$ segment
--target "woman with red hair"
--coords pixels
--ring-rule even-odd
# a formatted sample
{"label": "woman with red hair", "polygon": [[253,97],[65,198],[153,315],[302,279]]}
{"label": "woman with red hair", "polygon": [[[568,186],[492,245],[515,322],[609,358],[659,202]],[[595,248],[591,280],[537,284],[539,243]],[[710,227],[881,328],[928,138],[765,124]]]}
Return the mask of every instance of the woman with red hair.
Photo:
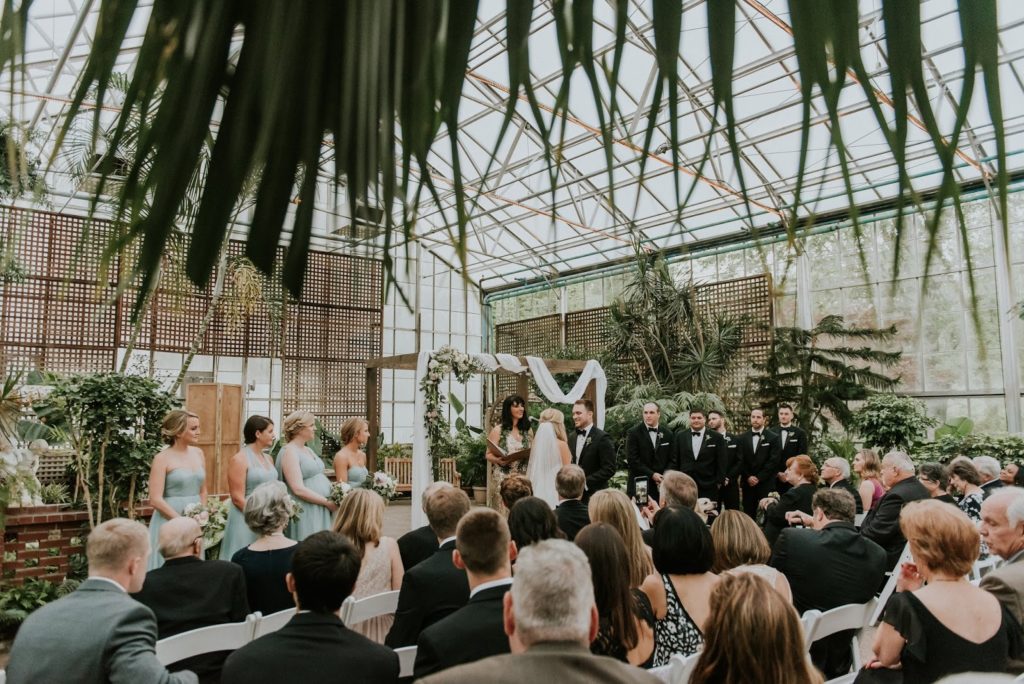
{"label": "woman with red hair", "polygon": [[769,544],[773,546],[782,529],[788,526],[786,514],[792,511],[801,511],[811,516],[812,511],[812,501],[819,477],[817,467],[807,455],[798,455],[787,460],[786,464],[785,479],[792,487],[779,498],[767,497],[761,500],[760,505],[765,511],[764,531]]}

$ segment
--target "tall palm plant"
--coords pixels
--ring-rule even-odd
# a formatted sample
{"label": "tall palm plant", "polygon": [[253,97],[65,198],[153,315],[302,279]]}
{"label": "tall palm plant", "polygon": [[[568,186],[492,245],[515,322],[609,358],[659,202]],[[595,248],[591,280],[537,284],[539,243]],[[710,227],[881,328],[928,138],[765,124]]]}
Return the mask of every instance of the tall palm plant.
{"label": "tall palm plant", "polygon": [[[873,392],[894,390],[900,379],[884,372],[898,365],[902,353],[880,350],[870,345],[888,343],[896,334],[896,327],[879,328],[846,326],[842,316],[830,315],[825,317],[812,329],[781,327],[774,330],[774,346],[765,362],[755,367],[759,374],[751,379],[752,393],[764,406],[775,409],[782,403],[791,404],[801,425],[810,432],[828,433],[830,419],[846,427],[854,417],[847,402],[866,399]],[[852,342],[864,346],[848,346]]]}

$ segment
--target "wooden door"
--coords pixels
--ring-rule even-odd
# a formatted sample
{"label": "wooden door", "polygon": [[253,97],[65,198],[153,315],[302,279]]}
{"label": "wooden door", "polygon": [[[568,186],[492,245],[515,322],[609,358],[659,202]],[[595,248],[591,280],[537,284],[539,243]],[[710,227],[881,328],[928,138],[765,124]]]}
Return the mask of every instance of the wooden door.
{"label": "wooden door", "polygon": [[243,398],[241,385],[232,385],[217,383],[198,383],[186,385],[186,408],[200,417],[200,437],[198,446],[203,450],[206,462],[206,480],[209,494],[224,494],[228,492],[227,474],[230,458],[242,447],[242,404]]}

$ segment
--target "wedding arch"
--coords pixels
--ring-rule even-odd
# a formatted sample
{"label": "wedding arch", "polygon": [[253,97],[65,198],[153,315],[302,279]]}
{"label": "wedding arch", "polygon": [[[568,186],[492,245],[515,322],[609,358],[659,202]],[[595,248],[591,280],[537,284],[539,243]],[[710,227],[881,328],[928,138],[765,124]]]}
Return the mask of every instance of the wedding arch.
{"label": "wedding arch", "polygon": [[[412,527],[417,528],[427,523],[420,504],[422,492],[433,480],[430,453],[430,432],[438,426],[439,409],[443,402],[439,394],[439,385],[450,374],[463,383],[472,375],[484,373],[502,373],[516,376],[518,394],[527,398],[531,377],[544,398],[553,403],[571,404],[581,398],[589,398],[595,405],[595,424],[602,429],[604,421],[607,380],[604,370],[597,360],[546,359],[533,356],[520,357],[507,354],[467,354],[447,347],[438,350],[371,359],[366,362],[366,401],[370,434],[375,437],[380,430],[378,389],[381,370],[414,370],[417,390],[414,414],[414,432],[412,466]],[[579,373],[579,377],[570,392],[563,392],[553,376],[557,373]],[[368,443],[367,462],[375,463],[377,443],[374,437]]]}

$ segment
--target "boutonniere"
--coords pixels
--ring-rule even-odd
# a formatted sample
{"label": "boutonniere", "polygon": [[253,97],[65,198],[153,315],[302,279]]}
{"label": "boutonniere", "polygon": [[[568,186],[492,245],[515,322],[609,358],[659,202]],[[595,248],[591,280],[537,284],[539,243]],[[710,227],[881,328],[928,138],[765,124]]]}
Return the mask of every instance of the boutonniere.
{"label": "boutonniere", "polygon": [[663,432],[658,431],[656,436],[659,440],[663,438]]}
{"label": "boutonniere", "polygon": [[585,442],[584,446],[588,446],[591,444],[592,438],[588,436],[585,441]]}

